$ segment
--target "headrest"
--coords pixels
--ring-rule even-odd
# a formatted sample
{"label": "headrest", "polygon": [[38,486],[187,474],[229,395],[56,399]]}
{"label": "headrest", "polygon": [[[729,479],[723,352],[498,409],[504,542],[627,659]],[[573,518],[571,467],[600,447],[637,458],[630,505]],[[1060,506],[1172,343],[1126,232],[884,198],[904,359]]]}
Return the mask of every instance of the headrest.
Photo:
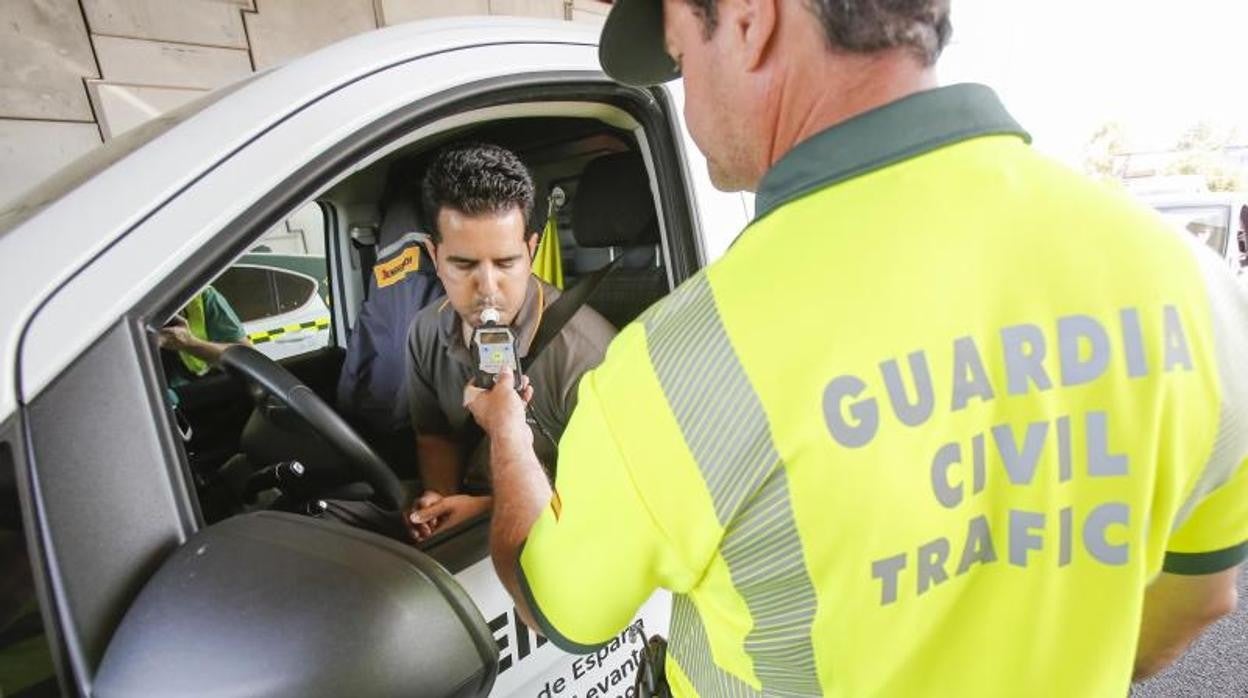
{"label": "headrest", "polygon": [[424,231],[419,218],[417,203],[413,195],[404,196],[400,195],[394,197],[388,202],[384,211],[380,228],[378,233],[377,248],[380,256],[380,251],[392,245],[411,233]]}
{"label": "headrest", "polygon": [[578,245],[585,247],[635,246],[659,243],[657,215],[651,192],[647,171],[641,156],[633,151],[602,156],[590,162],[581,175],[574,197],[572,215],[573,235]]}

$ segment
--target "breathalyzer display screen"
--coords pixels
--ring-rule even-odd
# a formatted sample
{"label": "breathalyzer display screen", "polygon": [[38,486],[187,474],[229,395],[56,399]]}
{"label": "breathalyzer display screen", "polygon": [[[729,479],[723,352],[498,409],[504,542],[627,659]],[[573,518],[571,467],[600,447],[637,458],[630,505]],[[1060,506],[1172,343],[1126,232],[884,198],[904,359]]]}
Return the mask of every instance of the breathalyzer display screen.
{"label": "breathalyzer display screen", "polygon": [[493,385],[493,377],[502,371],[504,367],[510,367],[514,372],[517,379],[517,390],[520,385],[521,366],[517,360],[513,333],[507,328],[492,325],[475,329],[472,343],[477,354],[477,368],[478,374],[474,381],[477,386],[489,388]]}
{"label": "breathalyzer display screen", "polygon": [[478,336],[479,340],[478,341],[484,344],[506,343],[511,341],[510,335],[506,332],[481,332]]}

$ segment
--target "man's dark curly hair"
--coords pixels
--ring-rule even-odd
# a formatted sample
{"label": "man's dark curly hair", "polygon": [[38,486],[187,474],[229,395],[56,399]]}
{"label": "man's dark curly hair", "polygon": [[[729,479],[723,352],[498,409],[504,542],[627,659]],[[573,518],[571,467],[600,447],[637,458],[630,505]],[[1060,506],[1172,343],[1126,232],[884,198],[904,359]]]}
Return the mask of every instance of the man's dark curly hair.
{"label": "man's dark curly hair", "polygon": [[514,153],[496,145],[480,143],[462,143],[449,146],[439,152],[428,167],[421,183],[421,197],[422,207],[431,238],[436,243],[441,242],[441,234],[437,227],[438,214],[443,207],[449,207],[470,216],[504,213],[514,207],[519,207],[524,216],[525,236],[534,232],[532,227],[535,193],[533,180],[527,168]]}
{"label": "man's dark curly hair", "polygon": [[[950,0],[801,0],[820,21],[831,47],[853,53],[868,53],[890,48],[906,48],[927,67],[934,64],[951,36]],[[710,38],[718,24],[717,0],[687,0],[702,21],[704,37]]]}

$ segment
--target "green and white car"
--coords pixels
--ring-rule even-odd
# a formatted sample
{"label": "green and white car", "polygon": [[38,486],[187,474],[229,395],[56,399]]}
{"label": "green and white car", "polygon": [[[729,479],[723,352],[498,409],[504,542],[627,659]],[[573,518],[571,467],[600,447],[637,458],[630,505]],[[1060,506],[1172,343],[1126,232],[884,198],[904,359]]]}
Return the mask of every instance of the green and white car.
{"label": "green and white car", "polygon": [[245,255],[213,281],[213,285],[227,300],[242,322],[248,340],[269,358],[280,360],[326,347],[330,342],[330,298],[325,256],[262,253],[253,252]]}

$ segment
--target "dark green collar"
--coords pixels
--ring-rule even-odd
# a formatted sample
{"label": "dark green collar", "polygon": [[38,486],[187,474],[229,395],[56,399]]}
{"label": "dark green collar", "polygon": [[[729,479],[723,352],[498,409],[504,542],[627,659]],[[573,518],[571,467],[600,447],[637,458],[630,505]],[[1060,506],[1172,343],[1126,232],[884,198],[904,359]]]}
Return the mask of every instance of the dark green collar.
{"label": "dark green collar", "polygon": [[755,220],[760,219],[781,205],[816,190],[969,138],[995,134],[1015,134],[1030,142],[1030,137],[1006,111],[994,92],[983,84],[958,84],[917,93],[839,123],[803,141],[786,154],[764,176],[757,191]]}

